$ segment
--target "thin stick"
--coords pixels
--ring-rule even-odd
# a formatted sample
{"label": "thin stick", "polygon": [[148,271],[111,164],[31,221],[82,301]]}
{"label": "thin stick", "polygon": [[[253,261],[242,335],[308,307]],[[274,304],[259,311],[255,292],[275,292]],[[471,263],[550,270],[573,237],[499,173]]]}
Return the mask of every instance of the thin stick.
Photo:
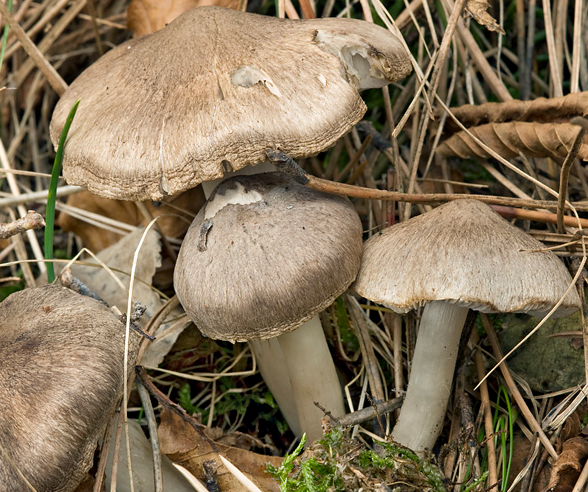
{"label": "thin stick", "polygon": [[584,0],[575,0],[573,36],[572,66],[571,73],[570,93],[575,93],[579,92],[580,64],[582,63],[581,58],[581,45],[583,9]]}
{"label": "thin stick", "polygon": [[154,470],[154,474],[155,492],[163,492],[162,462],[158,436],[156,420],[154,411],[149,393],[141,381],[136,386],[144,409],[150,435],[152,447]]}
{"label": "thin stick", "polygon": [[[512,219],[531,220],[531,221],[556,224],[558,219],[557,215],[552,213],[546,212],[535,211],[518,208],[496,205],[491,205],[492,208],[505,218]],[[563,216],[563,222],[565,226],[572,227],[578,227],[578,219],[570,216]],[[580,219],[580,225],[584,228],[588,228],[588,219]]]}
{"label": "thin stick", "polygon": [[570,120],[570,123],[580,126],[579,131],[575,138],[571,148],[567,155],[565,160],[561,167],[557,214],[557,225],[559,233],[564,233],[564,205],[568,192],[568,188],[569,174],[573,163],[576,158],[585,137],[588,132],[588,120],[582,117],[575,117]]}
{"label": "thin stick", "polygon": [[[531,412],[509,372],[506,362],[502,362],[500,366],[500,370],[511,393],[528,424],[538,436],[545,448],[552,458],[557,459],[558,455],[549,439]],[[499,360],[503,359],[502,354],[496,334],[486,314],[480,313],[485,330],[493,350],[495,357]]]}
{"label": "thin stick", "polygon": [[[490,403],[487,384],[485,381],[480,387],[480,395],[482,408],[484,416],[484,424],[486,436],[485,442],[488,455],[488,470],[489,474],[488,478],[489,490],[493,489],[498,487],[498,479],[496,461],[496,450],[494,440],[494,433],[492,413]],[[477,349],[474,354],[475,363],[478,377],[481,381],[484,378],[485,372],[481,350]],[[472,341],[475,345],[480,341],[476,331],[473,331],[472,337]]]}
{"label": "thin stick", "polygon": [[18,234],[20,234],[32,229],[39,229],[45,226],[45,222],[42,216],[35,211],[29,210],[25,216],[9,223],[0,224],[0,239],[6,239]]}
{"label": "thin stick", "polygon": [[[8,197],[0,199],[0,208],[43,200],[47,198],[47,189],[39,191],[21,194],[14,193],[15,196]],[[67,185],[56,188],[56,197],[61,197],[86,191],[84,188],[78,186]]]}
{"label": "thin stick", "polygon": [[561,77],[558,65],[559,67],[558,59],[555,47],[555,43],[554,32],[551,14],[551,7],[550,0],[543,0],[542,5],[543,3],[544,22],[549,58],[551,80],[552,82],[553,90],[552,97],[559,97],[563,96]]}
{"label": "thin stick", "polygon": [[[475,199],[491,205],[500,205],[516,207],[543,208],[557,210],[557,201],[521,199],[517,198],[501,197],[489,195],[453,194],[436,193],[428,194],[412,194],[368,188],[339,183],[315,177],[302,170],[294,160],[282,152],[271,150],[266,153],[270,161],[282,171],[291,175],[299,182],[311,188],[324,192],[358,198],[386,200],[394,200],[404,202],[428,204],[437,204],[459,199]],[[574,202],[569,204],[579,211],[588,211],[588,202]]]}

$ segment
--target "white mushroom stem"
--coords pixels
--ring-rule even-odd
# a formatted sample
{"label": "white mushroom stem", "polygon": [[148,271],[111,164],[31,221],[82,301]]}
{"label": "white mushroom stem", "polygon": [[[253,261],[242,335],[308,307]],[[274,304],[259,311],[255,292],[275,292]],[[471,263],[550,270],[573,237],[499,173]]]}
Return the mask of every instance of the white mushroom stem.
{"label": "white mushroom stem", "polygon": [[297,436],[302,435],[295,399],[292,388],[288,366],[284,363],[285,359],[278,337],[265,340],[252,340],[248,342],[251,349],[255,356],[258,368],[263,379],[277,403],[292,432]]}
{"label": "white mushroom stem", "polygon": [[[321,421],[325,414],[313,403],[318,402],[335,417],[342,416],[345,412],[343,396],[335,368],[318,315],[293,331],[270,340],[255,340],[248,342],[256,356],[260,372],[294,434],[300,437],[303,433],[307,433],[307,442],[311,442],[322,437]],[[234,174],[250,174],[277,171],[272,164],[267,162],[239,170]],[[221,180],[202,183],[207,200],[215,187]]]}
{"label": "white mushroom stem", "polygon": [[335,417],[342,416],[345,412],[344,403],[341,388],[335,367],[327,344],[319,317],[317,315],[294,331],[282,335],[278,337],[289,373],[299,421],[302,431],[307,434],[308,442],[321,438],[323,434],[321,422],[326,415],[313,403],[317,402]]}
{"label": "white mushroom stem", "polygon": [[256,356],[261,375],[277,402],[293,433],[299,437],[305,432],[309,443],[322,437],[322,421],[324,414],[313,402],[318,403],[336,417],[342,416],[345,412],[343,396],[335,367],[324,334],[318,314],[293,331],[268,340],[253,340],[249,343]]}
{"label": "white mushroom stem", "polygon": [[391,435],[395,441],[418,452],[428,449],[432,449],[441,430],[451,390],[460,338],[469,308],[444,301],[431,301],[425,307],[422,315],[412,363],[412,368],[406,395],[398,420]]}

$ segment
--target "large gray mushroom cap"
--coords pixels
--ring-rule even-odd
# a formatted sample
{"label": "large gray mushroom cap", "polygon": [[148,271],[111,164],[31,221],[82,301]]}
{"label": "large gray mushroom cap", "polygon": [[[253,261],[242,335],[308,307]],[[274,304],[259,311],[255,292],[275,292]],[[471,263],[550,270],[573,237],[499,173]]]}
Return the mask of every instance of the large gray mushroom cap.
{"label": "large gray mushroom cap", "polygon": [[[526,312],[536,315],[544,315],[559,301],[573,280],[558,256],[549,251],[536,252],[528,251],[545,248],[540,242],[507,222],[488,206],[478,201],[469,199],[450,202],[427,213],[389,228],[366,241],[360,272],[353,287],[360,295],[401,313],[406,312],[433,300],[444,300],[483,312]],[[565,316],[581,307],[576,289],[571,289],[555,315]]]}
{"label": "large gray mushroom cap", "polygon": [[68,183],[82,186],[103,197],[131,200],[159,199],[192,188],[202,182],[222,177],[226,170],[236,170],[265,160],[266,149],[279,149],[294,157],[313,155],[329,147],[359,121],[367,109],[357,91],[371,87],[380,87],[406,76],[411,70],[408,55],[397,38],[387,30],[364,21],[349,19],[286,20],[215,7],[201,7],[185,13],[160,31],[128,42],[112,50],[87,69],[73,82],[57,104],[51,123],[51,139],[56,146],[68,113],[77,99],[81,100],[65,146],[63,173]]}
{"label": "large gray mushroom cap", "polygon": [[235,341],[272,338],[295,329],[325,308],[351,284],[359,268],[362,244],[362,226],[356,211],[346,198],[326,194],[304,187],[285,174],[276,172],[249,176],[239,176],[225,180],[216,189],[206,205],[195,218],[182,244],[174,274],[174,285],[181,304],[202,332],[211,338]]}
{"label": "large gray mushroom cap", "polygon": [[[109,308],[97,301],[56,285],[47,285],[14,293],[0,304],[0,416],[0,446],[37,491],[72,492],[92,465],[95,448],[122,394],[125,325]],[[12,470],[4,455],[0,454],[0,490],[30,490]],[[138,338],[132,332],[130,362],[136,353]]]}

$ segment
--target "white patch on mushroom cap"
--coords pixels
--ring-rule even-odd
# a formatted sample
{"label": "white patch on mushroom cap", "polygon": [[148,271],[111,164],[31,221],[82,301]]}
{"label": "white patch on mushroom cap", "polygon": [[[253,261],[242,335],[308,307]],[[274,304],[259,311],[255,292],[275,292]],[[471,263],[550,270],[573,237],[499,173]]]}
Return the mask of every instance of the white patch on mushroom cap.
{"label": "white patch on mushroom cap", "polygon": [[264,84],[270,92],[280,99],[282,94],[269,75],[263,70],[253,66],[242,65],[231,73],[231,80],[234,85],[249,88],[260,82]]}
{"label": "white patch on mushroom cap", "polygon": [[254,190],[246,190],[244,186],[240,183],[236,182],[235,187],[225,190],[223,194],[215,193],[214,197],[206,203],[205,220],[210,220],[222,209],[228,205],[234,204],[239,205],[245,205],[257,202],[262,201],[262,197],[260,193]]}
{"label": "white patch on mushroom cap", "polygon": [[367,89],[384,87],[389,81],[383,71],[384,70],[373,47],[358,38],[354,43],[351,39],[326,31],[317,30],[315,34],[314,41],[318,47],[335,55],[340,59],[347,76],[356,86],[361,91]]}

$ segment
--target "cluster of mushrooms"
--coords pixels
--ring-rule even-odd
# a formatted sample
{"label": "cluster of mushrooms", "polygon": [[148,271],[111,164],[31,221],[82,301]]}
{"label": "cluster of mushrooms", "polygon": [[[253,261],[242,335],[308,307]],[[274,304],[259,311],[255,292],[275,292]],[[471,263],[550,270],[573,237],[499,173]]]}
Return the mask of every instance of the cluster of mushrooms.
{"label": "cluster of mushrooms", "polygon": [[[157,200],[206,183],[208,200],[193,222],[183,242],[174,273],[175,290],[184,309],[204,335],[221,340],[250,342],[263,376],[294,432],[315,439],[322,435],[320,405],[336,417],[346,413],[341,387],[317,314],[352,285],[360,295],[402,313],[424,305],[406,400],[392,438],[418,451],[432,447],[440,431],[449,396],[460,333],[468,310],[545,313],[559,302],[558,314],[565,315],[581,305],[566,268],[551,252],[531,252],[542,245],[475,200],[458,200],[372,236],[363,247],[361,219],[348,199],[309,189],[287,175],[266,167],[263,174],[227,176],[242,169],[256,173],[270,150],[279,150],[295,158],[313,155],[331,146],[360,120],[366,109],[358,91],[380,87],[407,76],[411,69],[408,53],[393,33],[372,24],[352,19],[284,20],[213,7],[202,7],[187,12],[159,32],[130,41],[108,52],[74,81],[57,104],[51,124],[52,140],[58,142],[71,106],[81,100],[65,146],[63,173],[67,181],[109,198],[129,200]],[[68,318],[78,308],[56,298],[78,296],[51,285],[28,299],[32,311],[50,325],[75,327],[65,348],[57,349],[65,335],[55,327],[49,341],[27,339],[26,331],[0,326],[0,333],[14,338],[1,348],[4,361],[12,350],[67,352],[65,359],[46,361],[46,374],[72,363],[89,379],[63,391],[47,386],[52,403],[41,409],[55,434],[49,451],[39,443],[40,421],[30,409],[31,422],[0,432],[0,442],[15,467],[0,466],[0,480],[20,486],[25,479],[39,490],[69,491],[87,469],[91,453],[120,394],[123,376],[120,320],[107,321],[110,311],[93,299],[83,316],[87,323],[73,322]],[[16,363],[3,363],[0,391],[0,407],[5,417],[20,412],[28,389]],[[75,474],[62,475],[63,461],[72,457],[71,443],[65,441],[73,426],[85,427],[83,445],[76,443]],[[6,320],[12,303],[27,295],[26,291],[0,304],[0,320]],[[105,350],[108,367],[96,365],[100,378],[88,367]],[[105,384],[98,400],[86,399],[87,388]],[[10,443],[33,443],[31,449]],[[92,413],[75,413],[87,406]],[[49,484],[40,477],[53,477]]]}

